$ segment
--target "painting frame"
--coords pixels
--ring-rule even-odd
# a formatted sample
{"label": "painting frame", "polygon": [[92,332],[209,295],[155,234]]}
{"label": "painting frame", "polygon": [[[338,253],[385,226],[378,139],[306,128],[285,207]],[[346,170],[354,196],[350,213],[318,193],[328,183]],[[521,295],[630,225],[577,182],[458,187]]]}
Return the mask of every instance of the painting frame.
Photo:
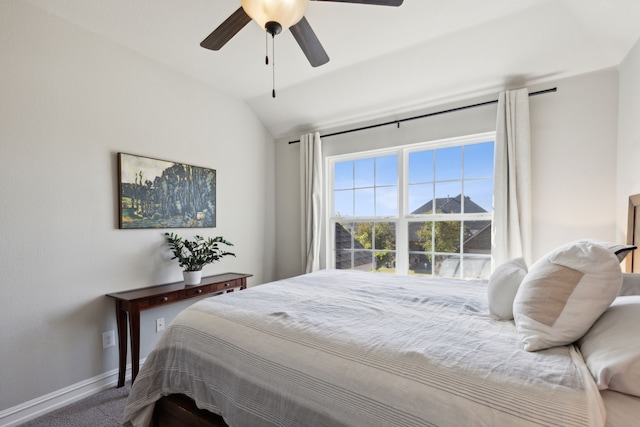
{"label": "painting frame", "polygon": [[183,228],[216,228],[216,169],[191,165],[183,163],[119,152],[117,156],[118,200],[118,229]]}
{"label": "painting frame", "polygon": [[[628,197],[628,213],[627,217],[628,221],[627,228],[626,244],[640,246],[640,194],[635,194]],[[637,273],[640,272],[640,251],[635,250],[626,259],[625,267],[626,272],[633,272]]]}

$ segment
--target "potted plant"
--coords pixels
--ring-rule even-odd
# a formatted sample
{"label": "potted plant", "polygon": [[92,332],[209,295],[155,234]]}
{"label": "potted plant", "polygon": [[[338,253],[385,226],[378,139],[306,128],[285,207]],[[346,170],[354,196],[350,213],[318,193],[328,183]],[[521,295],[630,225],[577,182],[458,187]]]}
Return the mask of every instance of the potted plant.
{"label": "potted plant", "polygon": [[235,257],[234,253],[228,252],[221,249],[218,245],[222,244],[233,247],[232,243],[227,241],[221,236],[205,238],[198,235],[194,236],[193,240],[184,239],[173,233],[165,233],[165,237],[173,256],[171,259],[177,259],[179,264],[183,269],[184,280],[186,285],[195,285],[201,282],[202,268],[206,265],[219,260],[225,256],[230,255]]}

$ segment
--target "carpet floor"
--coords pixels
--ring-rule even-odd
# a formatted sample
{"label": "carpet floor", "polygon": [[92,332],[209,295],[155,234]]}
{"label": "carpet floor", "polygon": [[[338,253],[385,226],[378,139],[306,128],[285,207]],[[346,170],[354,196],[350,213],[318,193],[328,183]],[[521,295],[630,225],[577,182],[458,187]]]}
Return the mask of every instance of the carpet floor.
{"label": "carpet floor", "polygon": [[21,425],[21,427],[116,427],[121,425],[125,404],[130,391],[130,386],[119,388],[113,387],[37,418]]}

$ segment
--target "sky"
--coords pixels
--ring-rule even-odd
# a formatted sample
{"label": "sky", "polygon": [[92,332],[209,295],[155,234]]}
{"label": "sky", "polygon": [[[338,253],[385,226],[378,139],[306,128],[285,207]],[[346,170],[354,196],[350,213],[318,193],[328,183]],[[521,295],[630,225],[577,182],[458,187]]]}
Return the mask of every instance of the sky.
{"label": "sky", "polygon": [[[435,197],[454,197],[463,193],[488,212],[492,212],[493,141],[477,144],[428,150],[413,151],[408,154],[407,170],[408,184],[408,213],[412,212]],[[338,213],[342,216],[398,216],[398,158],[396,154],[334,163],[334,214]]]}
{"label": "sky", "polygon": [[136,175],[139,171],[143,170],[143,181],[148,180],[152,181],[157,177],[161,176],[164,170],[174,165],[174,162],[160,160],[137,156],[122,153],[121,156],[122,161],[120,165],[121,169],[121,182],[126,183],[135,183]]}

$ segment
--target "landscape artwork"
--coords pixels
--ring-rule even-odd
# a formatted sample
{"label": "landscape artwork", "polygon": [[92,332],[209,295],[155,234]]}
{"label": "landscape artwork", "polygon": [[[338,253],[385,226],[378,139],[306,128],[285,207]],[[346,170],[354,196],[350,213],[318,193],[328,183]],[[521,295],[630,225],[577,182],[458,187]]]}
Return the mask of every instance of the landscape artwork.
{"label": "landscape artwork", "polygon": [[118,153],[119,227],[123,229],[158,228],[203,228],[216,226],[216,171],[212,169],[122,153]]}

